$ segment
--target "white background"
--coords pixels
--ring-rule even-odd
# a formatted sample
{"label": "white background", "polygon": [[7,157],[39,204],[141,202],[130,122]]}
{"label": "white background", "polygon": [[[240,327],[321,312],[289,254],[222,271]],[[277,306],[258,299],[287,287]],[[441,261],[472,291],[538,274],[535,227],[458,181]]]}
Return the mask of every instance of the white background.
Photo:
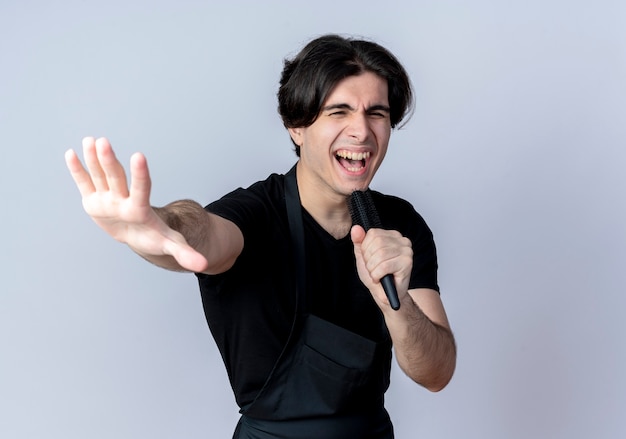
{"label": "white background", "polygon": [[406,66],[416,87],[417,110],[410,124],[393,134],[390,151],[372,187],[408,198],[430,223],[438,245],[442,294],[459,346],[458,371],[447,389],[435,395],[412,384],[395,368],[387,401],[399,438],[621,438],[626,435],[625,324],[626,248],[626,3],[619,1],[362,1],[175,1],[1,1],[0,8],[0,177],[2,235],[0,305],[0,438],[230,438],[238,416],[221,360],[207,329],[194,276],[160,271],[105,235],[82,211],[79,195],[64,165],[63,151],[80,146],[83,135],[108,136],[125,164],[135,150],[147,154],[154,181],[153,204],[160,205],[183,197],[206,203],[239,186],[245,186],[274,172],[286,172],[296,158],[276,112],[275,95],[283,58],[294,55],[310,38],[329,32],[369,37],[391,49]]}

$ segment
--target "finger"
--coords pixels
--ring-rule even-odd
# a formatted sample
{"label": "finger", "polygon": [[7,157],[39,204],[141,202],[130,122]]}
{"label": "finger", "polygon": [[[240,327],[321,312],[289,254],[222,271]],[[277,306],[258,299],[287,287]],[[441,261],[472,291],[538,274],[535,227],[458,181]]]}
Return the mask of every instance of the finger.
{"label": "finger", "polygon": [[109,189],[105,174],[98,159],[96,151],[96,140],[92,137],[87,137],[83,139],[83,149],[84,159],[96,191],[106,191]]}
{"label": "finger", "polygon": [[362,247],[364,258],[368,269],[374,279],[379,279],[386,274],[398,270],[398,265],[402,265],[411,255],[410,241],[392,231],[385,231],[376,229],[372,229],[367,235]]}
{"label": "finger", "polygon": [[409,276],[412,268],[412,253],[410,249],[402,249],[401,252],[381,254],[377,262],[370,267],[368,266],[371,272],[372,278],[379,280],[387,274],[393,274],[396,279],[396,283],[399,284],[403,282],[403,280]]}
{"label": "finger", "polygon": [[102,138],[96,141],[96,152],[98,160],[105,175],[108,186],[111,191],[117,195],[124,197],[128,197],[128,189],[126,175],[123,167],[116,157],[114,152],[109,142],[106,139]]}
{"label": "finger", "polygon": [[86,197],[94,192],[95,192],[95,187],[90,176],[83,166],[74,150],[71,149],[65,152],[65,157],[66,165],[82,197]]}
{"label": "finger", "polygon": [[151,181],[146,159],[141,153],[136,153],[131,158],[131,173],[130,194],[130,198],[133,203],[140,206],[149,206],[150,204]]}

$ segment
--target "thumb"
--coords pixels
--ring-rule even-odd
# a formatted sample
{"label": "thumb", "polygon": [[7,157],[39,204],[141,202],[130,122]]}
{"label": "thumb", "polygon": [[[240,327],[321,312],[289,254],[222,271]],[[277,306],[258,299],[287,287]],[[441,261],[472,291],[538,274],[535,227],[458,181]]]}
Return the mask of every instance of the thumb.
{"label": "thumb", "polygon": [[353,244],[358,245],[360,245],[363,241],[365,237],[366,233],[363,227],[359,225],[353,225],[350,232]]}
{"label": "thumb", "polygon": [[171,255],[183,269],[191,272],[200,273],[206,271],[209,265],[206,257],[190,246],[185,243],[178,243],[169,241],[166,246],[165,252]]}

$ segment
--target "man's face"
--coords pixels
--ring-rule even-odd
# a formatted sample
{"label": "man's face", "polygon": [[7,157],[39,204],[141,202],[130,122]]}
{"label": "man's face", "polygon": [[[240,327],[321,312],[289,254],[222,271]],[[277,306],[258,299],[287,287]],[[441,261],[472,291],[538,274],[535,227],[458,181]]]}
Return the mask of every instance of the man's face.
{"label": "man's face", "polygon": [[310,127],[289,129],[290,133],[296,144],[300,145],[300,158],[302,175],[298,174],[300,182],[311,186],[317,191],[322,191],[333,197],[340,195],[344,197],[357,189],[362,190],[368,187],[383,159],[386,153],[391,131],[387,81],[369,71],[356,76],[351,76],[339,82],[322,105],[322,109],[315,122]]}

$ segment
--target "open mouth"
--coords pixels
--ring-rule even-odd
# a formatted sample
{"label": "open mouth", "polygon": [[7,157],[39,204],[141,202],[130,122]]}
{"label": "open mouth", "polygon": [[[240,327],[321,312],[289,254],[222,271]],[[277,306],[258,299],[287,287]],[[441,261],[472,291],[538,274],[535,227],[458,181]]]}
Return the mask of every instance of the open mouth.
{"label": "open mouth", "polygon": [[344,150],[341,150],[336,153],[335,157],[342,167],[351,172],[358,172],[363,170],[366,166],[366,161],[370,156],[370,152],[352,152]]}

